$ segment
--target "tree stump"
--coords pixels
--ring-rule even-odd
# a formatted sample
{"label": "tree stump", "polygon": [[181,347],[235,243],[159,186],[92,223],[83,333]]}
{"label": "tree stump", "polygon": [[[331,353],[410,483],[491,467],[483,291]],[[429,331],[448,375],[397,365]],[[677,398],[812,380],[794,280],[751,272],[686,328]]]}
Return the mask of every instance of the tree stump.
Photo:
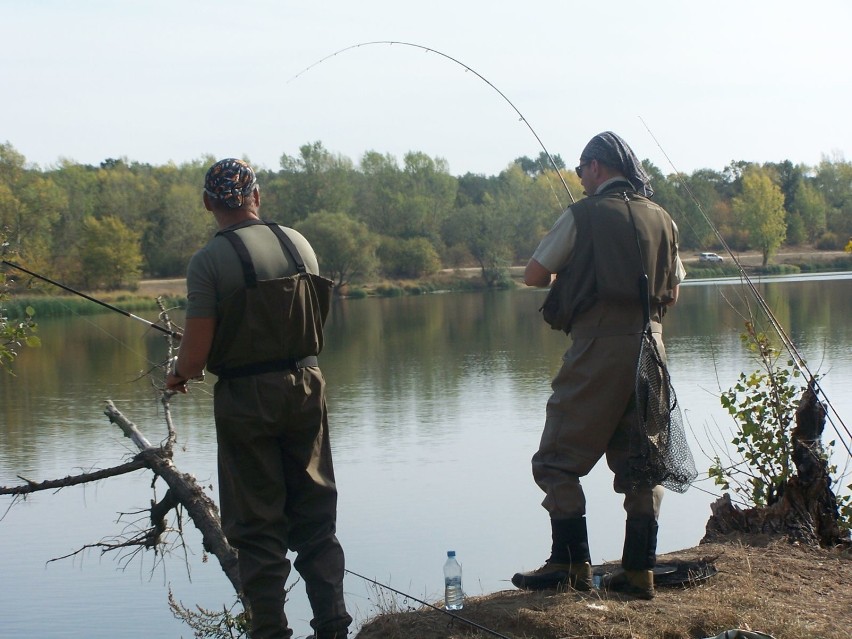
{"label": "tree stump", "polygon": [[717,541],[722,537],[740,533],[787,537],[791,541],[827,547],[850,543],[849,534],[843,534],[839,526],[839,511],[836,497],[831,488],[832,483],[821,440],[825,424],[825,406],[818,400],[814,387],[810,384],[803,394],[796,411],[796,424],[791,437],[793,445],[792,459],[796,467],[796,474],[782,486],[776,501],[767,507],[740,508],[733,504],[727,492],[710,506],[712,514],[706,525],[706,533],[701,543]]}

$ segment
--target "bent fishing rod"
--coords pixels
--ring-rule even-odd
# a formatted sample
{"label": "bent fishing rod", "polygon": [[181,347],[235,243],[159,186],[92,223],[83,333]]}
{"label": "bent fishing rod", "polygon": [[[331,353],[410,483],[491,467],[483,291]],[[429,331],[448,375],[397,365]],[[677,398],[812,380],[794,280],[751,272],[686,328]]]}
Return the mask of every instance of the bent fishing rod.
{"label": "bent fishing rod", "polygon": [[502,639],[510,639],[508,637],[465,618],[457,614],[429,603],[425,601],[358,573],[349,569],[345,569],[346,572],[362,579],[379,587],[383,588],[440,612],[445,614],[454,619],[469,625],[483,632]]}
{"label": "bent fishing rod", "polygon": [[[562,185],[570,198],[572,205],[576,202],[558,166],[536,131],[523,114],[507,96],[489,80],[473,68],[454,57],[433,48],[420,44],[402,41],[382,40],[365,42],[348,46],[338,50],[318,60],[305,68],[287,81],[288,84],[322,63],[345,52],[360,48],[375,45],[396,45],[418,49],[428,53],[434,53],[462,67],[467,71],[472,73],[499,94],[502,99],[512,108],[536,139],[559,178]],[[560,202],[560,207],[564,208]]]}
{"label": "bent fishing rod", "polygon": [[[680,173],[641,115],[640,120],[674,171],[678,181],[684,189],[717,239],[739,270],[740,276],[767,318],[771,327],[779,337],[785,349],[788,353],[797,369],[807,378],[808,385],[817,393],[821,395],[845,433],[847,438],[852,442],[852,434],[837,411],[820,386],[815,375],[811,372],[804,359],[765,299],[761,294],[735,254],[723,237],[721,233],[706,213],[700,202],[682,178]],[[844,438],[828,411],[825,412],[847,452],[852,457],[852,447]]]}
{"label": "bent fishing rod", "polygon": [[149,327],[157,330],[176,338],[180,339],[183,335],[179,332],[170,330],[155,323],[138,316],[98,299],[56,281],[27,269],[20,265],[4,259],[1,263],[35,277],[76,295],[84,298],[120,314],[145,324]]}

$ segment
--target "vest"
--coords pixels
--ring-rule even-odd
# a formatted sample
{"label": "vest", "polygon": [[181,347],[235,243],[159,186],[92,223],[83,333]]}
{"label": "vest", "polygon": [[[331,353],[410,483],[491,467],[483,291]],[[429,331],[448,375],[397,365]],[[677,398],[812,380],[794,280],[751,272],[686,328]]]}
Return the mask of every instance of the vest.
{"label": "vest", "polygon": [[265,280],[258,280],[249,251],[234,229],[218,232],[230,242],[240,257],[245,286],[220,301],[217,307],[217,324],[207,366],[208,370],[221,378],[234,377],[297,367],[304,358],[318,355],[323,348],[323,327],[330,308],[333,283],[329,279],[308,272],[297,248],[277,224],[257,220],[254,224],[265,224],[278,238],[282,251],[290,254],[296,264],[297,274]]}
{"label": "vest", "polygon": [[[676,228],[665,209],[636,193],[628,183],[619,181],[612,184],[601,193],[582,200],[571,206],[577,229],[576,243],[567,264],[559,271],[541,310],[545,319],[553,329],[569,333],[577,317],[598,303],[641,308],[645,296],[649,305],[649,319],[659,322],[673,296],[672,270],[676,254],[677,238]],[[647,288],[643,285],[647,274]],[[637,326],[637,332],[645,327]]]}

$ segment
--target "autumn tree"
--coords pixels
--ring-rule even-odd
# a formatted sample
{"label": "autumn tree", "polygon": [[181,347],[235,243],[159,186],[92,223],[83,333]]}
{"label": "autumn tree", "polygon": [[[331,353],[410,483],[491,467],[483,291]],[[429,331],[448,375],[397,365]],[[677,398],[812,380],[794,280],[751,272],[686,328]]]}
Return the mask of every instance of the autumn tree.
{"label": "autumn tree", "polygon": [[108,216],[102,219],[90,217],[84,221],[85,237],[82,249],[82,258],[83,274],[86,285],[90,288],[118,289],[124,286],[135,287],[141,275],[142,257],[140,249],[140,233],[129,229],[118,217]]}
{"label": "autumn tree", "polygon": [[734,212],[742,221],[749,234],[750,243],[762,252],[762,264],[766,266],[770,257],[775,253],[784,240],[786,235],[784,200],[783,192],[771,179],[765,170],[752,165],[742,173],[742,189],[741,194],[733,198],[732,205]]}

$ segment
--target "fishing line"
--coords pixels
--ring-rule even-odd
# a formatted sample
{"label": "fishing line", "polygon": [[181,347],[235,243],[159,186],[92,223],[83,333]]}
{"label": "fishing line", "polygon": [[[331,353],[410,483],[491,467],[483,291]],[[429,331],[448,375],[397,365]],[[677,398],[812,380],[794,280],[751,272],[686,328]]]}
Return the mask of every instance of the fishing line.
{"label": "fishing line", "polygon": [[[755,299],[768,320],[772,328],[780,338],[783,345],[792,359],[793,363],[806,378],[808,385],[812,387],[817,394],[821,394],[826,404],[830,409],[830,413],[826,410],[826,415],[848,454],[852,457],[852,449],[841,433],[841,428],[852,442],[852,434],[808,367],[806,362],[764,298],[761,294],[724,238],[704,210],[701,204],[688,185],[681,177],[681,173],[674,164],[643,118],[639,116],[640,120],[674,171],[678,182],[685,190],[720,243],[739,270],[740,276]],[[832,412],[840,426],[837,425],[832,417]]]}
{"label": "fishing line", "polygon": [[[104,302],[51,279],[47,277],[36,273],[8,260],[2,260],[2,264],[9,266],[98,304],[104,307],[141,322],[152,328],[157,329],[173,337],[181,337],[180,333],[163,327]],[[91,320],[79,313],[60,299],[59,303],[73,315],[94,327],[130,352],[146,362],[152,367],[159,367],[162,363],[153,362],[145,355],[135,350],[125,342]]]}
{"label": "fishing line", "polygon": [[[473,68],[454,57],[433,48],[415,43],[401,41],[383,40],[359,43],[345,47],[318,60],[302,70],[287,81],[288,84],[322,63],[338,55],[351,50],[374,45],[396,45],[418,49],[428,53],[434,53],[462,67],[475,75],[500,95],[503,99],[515,112],[533,135],[543,150],[548,160],[559,177],[562,185],[570,198],[572,204],[576,202],[558,166],[536,131],[523,114],[507,96],[489,80]],[[560,201],[559,203],[560,208],[564,209]]]}
{"label": "fishing line", "polygon": [[346,572],[375,585],[388,590],[447,615],[458,621],[462,622],[491,635],[503,639],[511,639],[506,636],[460,616],[454,613],[436,606],[413,596],[370,578],[349,569],[345,569]]}
{"label": "fishing line", "polygon": [[177,338],[181,337],[180,332],[172,331],[103,301],[44,276],[27,269],[13,262],[6,260],[2,260],[2,264],[4,264],[28,274],[93,302],[120,314],[145,324],[151,328],[158,330],[171,336]]}

